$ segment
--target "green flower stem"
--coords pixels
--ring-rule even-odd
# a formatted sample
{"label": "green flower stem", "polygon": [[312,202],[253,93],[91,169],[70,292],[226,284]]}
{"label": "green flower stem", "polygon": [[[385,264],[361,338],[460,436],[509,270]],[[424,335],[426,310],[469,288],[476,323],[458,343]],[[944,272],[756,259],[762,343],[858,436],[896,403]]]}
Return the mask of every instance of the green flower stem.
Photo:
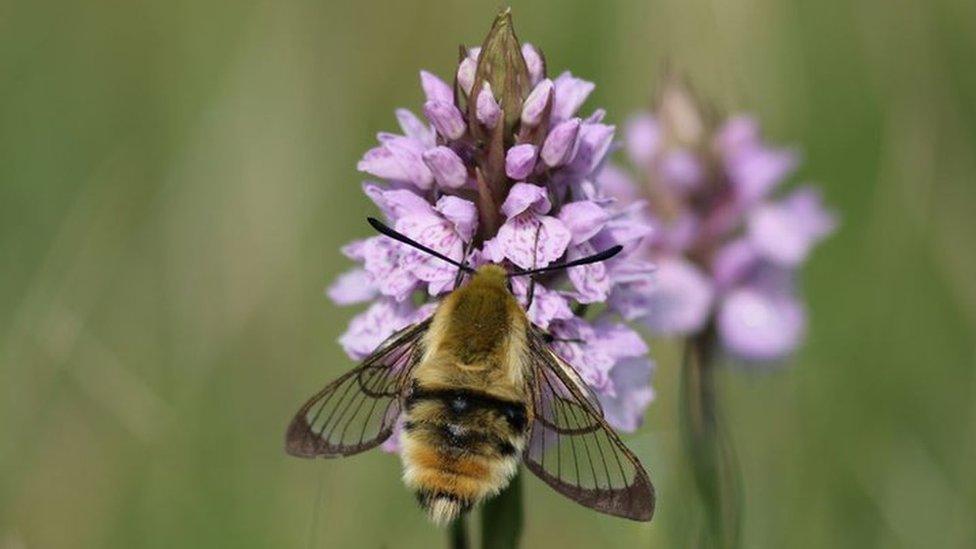
{"label": "green flower stem", "polygon": [[468,521],[467,514],[461,514],[451,525],[448,532],[449,547],[452,549],[470,549],[468,533]]}
{"label": "green flower stem", "polygon": [[698,546],[705,549],[733,549],[738,547],[741,522],[742,500],[738,468],[733,446],[722,422],[717,397],[715,370],[716,333],[711,325],[701,334],[686,341],[681,379],[681,414],[686,448],[692,468],[694,481],[705,513],[705,519]]}
{"label": "green flower stem", "polygon": [[518,547],[523,523],[523,515],[521,477],[521,471],[519,471],[507,487],[499,495],[485,503],[481,509],[481,529],[482,549],[513,549]]}

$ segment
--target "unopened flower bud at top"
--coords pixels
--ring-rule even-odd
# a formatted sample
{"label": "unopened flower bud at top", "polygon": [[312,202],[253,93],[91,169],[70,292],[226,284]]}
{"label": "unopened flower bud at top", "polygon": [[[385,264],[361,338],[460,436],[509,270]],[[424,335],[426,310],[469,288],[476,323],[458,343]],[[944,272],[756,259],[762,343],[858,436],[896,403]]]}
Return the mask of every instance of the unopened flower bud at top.
{"label": "unopened flower bud at top", "polygon": [[454,140],[458,139],[464,135],[466,127],[463,117],[453,103],[442,101],[428,101],[424,106],[424,113],[430,122],[441,135],[448,139]]}
{"label": "unopened flower bud at top", "polygon": [[703,142],[706,130],[701,110],[697,101],[683,81],[675,75],[669,75],[661,92],[657,111],[666,137],[673,143],[680,146],[696,146]]}
{"label": "unopened flower bud at top", "polygon": [[519,118],[523,104],[532,87],[531,76],[519,42],[515,34],[510,10],[506,9],[498,15],[493,26],[483,44],[479,54],[473,89],[478,90],[482,82],[490,84],[498,103],[504,106],[504,121],[506,134],[514,127]]}
{"label": "unopened flower bud at top", "polygon": [[581,122],[579,118],[574,118],[560,123],[553,128],[543,145],[540,155],[544,163],[551,167],[558,167],[571,161],[576,151]]}

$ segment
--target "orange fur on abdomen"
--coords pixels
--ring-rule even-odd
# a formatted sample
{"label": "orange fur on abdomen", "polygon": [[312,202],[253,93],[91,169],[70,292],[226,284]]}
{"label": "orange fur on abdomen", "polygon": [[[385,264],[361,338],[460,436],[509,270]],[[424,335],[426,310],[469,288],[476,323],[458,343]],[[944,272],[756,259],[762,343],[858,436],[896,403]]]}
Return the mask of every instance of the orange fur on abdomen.
{"label": "orange fur on abdomen", "polygon": [[437,446],[428,442],[423,434],[417,435],[407,432],[401,437],[402,445],[401,456],[404,466],[404,483],[416,493],[420,502],[435,523],[446,524],[484,499],[497,493],[506,486],[516,471],[519,461],[516,453],[506,456],[484,456]]}
{"label": "orange fur on abdomen", "polygon": [[517,470],[521,453],[525,446],[527,421],[523,404],[465,388],[425,387],[416,380],[407,398],[404,414],[401,455],[404,467],[404,483],[416,493],[418,500],[435,523],[446,524],[475,505],[505,488]]}

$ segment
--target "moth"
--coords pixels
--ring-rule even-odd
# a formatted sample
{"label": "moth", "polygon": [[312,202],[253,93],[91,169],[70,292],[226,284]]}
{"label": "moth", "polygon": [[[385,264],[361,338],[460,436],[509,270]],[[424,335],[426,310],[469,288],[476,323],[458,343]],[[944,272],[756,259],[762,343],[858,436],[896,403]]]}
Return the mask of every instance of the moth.
{"label": "moth", "polygon": [[441,254],[370,218],[369,222],[379,232],[458,267],[457,287],[439,303],[432,317],[395,332],[357,367],[325,386],[299,409],[286,432],[286,452],[302,458],[334,458],[357,454],[380,445],[392,435],[397,421],[402,422],[401,453],[404,481],[435,524],[444,525],[507,487],[521,463],[556,491],[585,506],[604,513],[640,521],[650,521],[655,507],[655,492],[648,475],[633,452],[625,446],[605,420],[600,403],[574,368],[551,349],[553,338],[531,322],[510,288],[512,276],[530,276],[605,260],[620,252],[619,246],[576,261],[535,270],[508,272],[500,265],[490,264],[474,269]]}

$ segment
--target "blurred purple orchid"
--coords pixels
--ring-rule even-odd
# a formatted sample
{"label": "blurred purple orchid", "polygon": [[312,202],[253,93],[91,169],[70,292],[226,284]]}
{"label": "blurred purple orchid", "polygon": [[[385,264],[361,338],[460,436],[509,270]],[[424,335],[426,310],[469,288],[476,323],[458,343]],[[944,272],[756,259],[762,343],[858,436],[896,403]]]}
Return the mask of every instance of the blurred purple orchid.
{"label": "blurred purple orchid", "polygon": [[836,229],[835,216],[824,208],[818,189],[805,184],[781,198],[773,194],[796,167],[799,159],[795,151],[770,146],[763,141],[756,120],[746,116],[731,117],[713,129],[707,123],[693,97],[680,82],[672,78],[667,80],[654,113],[640,113],[629,120],[625,129],[627,153],[638,174],[638,183],[617,167],[609,167],[599,175],[605,190],[624,204],[647,200],[651,207],[649,222],[656,230],[643,246],[643,255],[658,267],[652,280],[642,279],[615,285],[609,303],[628,320],[640,319],[656,333],[667,335],[694,335],[713,328],[722,346],[730,355],[749,361],[779,360],[793,352],[803,339],[806,320],[805,309],[794,287],[795,274],[816,244]]}
{"label": "blurred purple orchid", "polygon": [[[525,269],[571,260],[620,244],[625,251],[611,260],[539,277],[528,314],[534,323],[567,341],[555,343],[556,350],[577,368],[605,405],[609,422],[620,430],[635,430],[654,394],[649,385],[653,364],[639,335],[617,319],[626,312],[611,305],[587,316],[588,305],[606,302],[618,285],[648,278],[652,265],[635,257],[652,226],[642,204],[620,207],[600,185],[598,175],[612,143],[615,127],[603,123],[602,109],[583,119],[577,113],[595,86],[566,72],[554,79],[547,78],[544,56],[530,44],[519,45],[509,21],[492,29],[482,48],[470,48],[458,66],[453,87],[425,70],[419,75],[426,98],[423,120],[404,108],[396,111],[402,134],[379,133],[379,144],[365,153],[357,168],[380,180],[363,183],[364,190],[396,230],[454,259],[474,265],[489,262]],[[360,360],[395,330],[431,314],[434,300],[452,290],[457,269],[381,235],[345,245],[343,252],[360,266],[340,276],[326,291],[338,305],[369,303],[367,310],[354,318],[340,340],[349,357]],[[515,277],[512,288],[520,302],[527,302],[527,280]]]}

